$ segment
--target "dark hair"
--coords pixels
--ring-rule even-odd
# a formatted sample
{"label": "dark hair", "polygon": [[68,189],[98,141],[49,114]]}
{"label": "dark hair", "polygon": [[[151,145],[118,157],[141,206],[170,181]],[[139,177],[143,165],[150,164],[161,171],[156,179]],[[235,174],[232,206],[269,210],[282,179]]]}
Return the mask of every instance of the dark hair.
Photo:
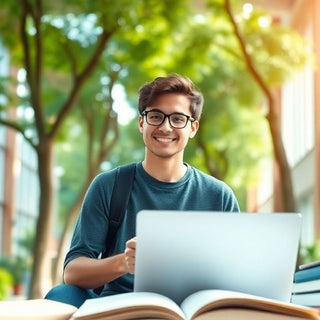
{"label": "dark hair", "polygon": [[192,81],[188,78],[178,74],[173,74],[166,77],[159,77],[155,79],[151,82],[144,85],[139,89],[139,99],[138,103],[139,113],[142,114],[145,109],[153,104],[157,97],[164,94],[173,93],[180,93],[187,96],[190,101],[190,107],[191,115],[195,120],[199,120],[202,112],[203,104],[203,97],[200,91],[198,91]]}

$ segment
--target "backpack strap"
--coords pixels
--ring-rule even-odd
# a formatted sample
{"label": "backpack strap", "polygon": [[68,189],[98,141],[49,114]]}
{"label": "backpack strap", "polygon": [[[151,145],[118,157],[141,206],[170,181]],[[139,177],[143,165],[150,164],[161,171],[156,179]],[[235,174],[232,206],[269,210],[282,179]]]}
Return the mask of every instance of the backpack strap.
{"label": "backpack strap", "polygon": [[109,222],[109,228],[107,237],[106,241],[106,245],[107,251],[104,256],[106,257],[109,253],[114,244],[116,234],[123,220],[126,210],[131,192],[133,182],[135,174],[136,168],[136,163],[125,165],[117,168],[116,177],[112,193],[110,205]]}
{"label": "backpack strap", "polygon": [[[109,221],[109,227],[108,234],[106,240],[106,251],[102,254],[102,258],[109,256],[111,250],[114,246],[115,239],[116,234],[123,220],[125,214],[131,191],[136,170],[136,163],[125,165],[117,168],[116,176],[115,181],[112,192],[110,204]],[[93,290],[99,296],[104,286],[103,285]]]}

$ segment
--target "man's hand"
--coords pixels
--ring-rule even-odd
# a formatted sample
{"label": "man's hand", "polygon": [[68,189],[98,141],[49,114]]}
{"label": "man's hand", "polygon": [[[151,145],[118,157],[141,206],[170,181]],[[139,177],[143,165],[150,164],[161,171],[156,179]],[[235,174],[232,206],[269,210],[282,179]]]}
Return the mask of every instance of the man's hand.
{"label": "man's hand", "polygon": [[127,265],[128,271],[128,273],[134,274],[135,265],[135,261],[136,243],[136,237],[134,237],[126,242],[126,248],[124,252],[125,254],[125,260]]}

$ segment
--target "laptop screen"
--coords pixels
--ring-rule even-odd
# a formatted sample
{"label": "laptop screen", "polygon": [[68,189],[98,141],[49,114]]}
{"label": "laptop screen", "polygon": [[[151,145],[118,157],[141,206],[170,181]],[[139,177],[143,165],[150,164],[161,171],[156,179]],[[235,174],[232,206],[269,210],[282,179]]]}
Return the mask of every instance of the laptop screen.
{"label": "laptop screen", "polygon": [[286,302],[290,302],[292,285],[299,244],[301,221],[301,215],[294,213],[232,213],[193,211],[151,211],[145,210],[138,213],[137,220],[137,243],[134,290],[155,292],[165,295],[179,303],[190,294],[203,289],[220,289],[244,292]]}

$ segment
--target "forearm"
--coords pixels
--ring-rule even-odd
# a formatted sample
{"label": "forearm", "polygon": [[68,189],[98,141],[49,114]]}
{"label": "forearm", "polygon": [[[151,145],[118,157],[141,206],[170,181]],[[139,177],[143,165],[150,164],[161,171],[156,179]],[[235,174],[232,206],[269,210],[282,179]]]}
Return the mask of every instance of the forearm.
{"label": "forearm", "polygon": [[84,257],[79,257],[69,262],[65,268],[64,273],[64,280],[66,284],[70,284],[78,286],[84,288],[88,289],[92,289],[98,287],[115,279],[127,273],[128,273],[128,269],[127,264],[125,260],[125,254],[123,253],[114,256],[103,259],[95,259]]}

